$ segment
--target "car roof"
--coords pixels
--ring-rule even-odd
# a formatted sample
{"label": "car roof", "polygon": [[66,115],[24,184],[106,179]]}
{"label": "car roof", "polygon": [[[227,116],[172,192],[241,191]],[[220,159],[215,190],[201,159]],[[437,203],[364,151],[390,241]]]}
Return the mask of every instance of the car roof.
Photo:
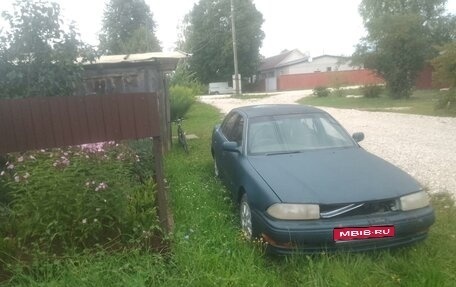
{"label": "car roof", "polygon": [[265,105],[256,105],[239,107],[232,110],[233,111],[237,111],[246,115],[248,118],[264,116],[280,115],[289,114],[323,113],[327,113],[322,110],[311,106],[295,104],[269,104]]}

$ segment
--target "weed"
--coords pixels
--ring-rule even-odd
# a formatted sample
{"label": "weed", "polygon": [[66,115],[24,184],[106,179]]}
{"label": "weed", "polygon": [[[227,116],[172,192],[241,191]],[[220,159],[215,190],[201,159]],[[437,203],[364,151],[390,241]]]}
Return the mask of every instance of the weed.
{"label": "weed", "polygon": [[317,96],[318,97],[327,97],[331,94],[330,90],[326,87],[322,86],[319,86],[313,89],[313,95]]}

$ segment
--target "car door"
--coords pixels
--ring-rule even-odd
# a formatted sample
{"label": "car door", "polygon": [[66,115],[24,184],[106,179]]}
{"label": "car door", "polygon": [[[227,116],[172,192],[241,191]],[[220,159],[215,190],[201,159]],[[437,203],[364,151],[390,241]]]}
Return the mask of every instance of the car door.
{"label": "car door", "polygon": [[223,150],[223,142],[236,142],[240,151],[242,150],[244,127],[244,119],[238,112],[233,112],[228,114],[219,129],[215,134],[214,145],[215,150],[214,155],[218,165],[220,177],[231,191],[234,185],[235,186],[239,164],[240,153],[238,152],[227,151]]}

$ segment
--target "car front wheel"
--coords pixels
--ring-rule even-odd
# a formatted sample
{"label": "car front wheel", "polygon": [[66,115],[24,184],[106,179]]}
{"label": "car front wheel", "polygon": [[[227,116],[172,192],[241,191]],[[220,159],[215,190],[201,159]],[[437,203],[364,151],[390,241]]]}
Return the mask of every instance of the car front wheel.
{"label": "car front wheel", "polygon": [[244,193],[241,199],[240,204],[240,216],[241,228],[244,235],[247,239],[251,240],[253,237],[253,230],[252,221],[251,210],[248,201],[247,194]]}

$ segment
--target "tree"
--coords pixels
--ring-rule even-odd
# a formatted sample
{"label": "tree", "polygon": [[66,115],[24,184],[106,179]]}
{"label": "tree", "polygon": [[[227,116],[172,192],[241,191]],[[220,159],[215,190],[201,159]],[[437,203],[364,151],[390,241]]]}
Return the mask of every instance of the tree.
{"label": "tree", "polygon": [[435,45],[450,41],[454,36],[455,22],[453,16],[444,14],[445,0],[392,0],[388,1],[368,0],[362,0],[359,9],[368,33],[367,37],[363,38],[354,55],[354,63],[362,63],[367,67],[373,69],[384,78],[390,95],[394,98],[406,98],[410,96],[418,74],[424,66],[426,60],[430,59],[436,54]]}
{"label": "tree", "polygon": [[106,6],[104,14],[102,32],[100,35],[100,51],[106,54],[122,54],[139,53],[161,51],[160,43],[155,35],[156,25],[149,7],[144,0],[111,0]]}
{"label": "tree", "polygon": [[452,42],[445,45],[439,48],[440,53],[437,57],[433,59],[432,63],[435,70],[435,77],[443,84],[449,84],[452,89],[456,88],[456,42]]}
{"label": "tree", "polygon": [[[193,55],[189,60],[189,67],[190,71],[195,73],[197,79],[203,83],[207,83],[217,81],[229,81],[234,73],[232,37],[231,32],[231,20],[230,0],[200,0],[186,17],[185,22],[183,45],[181,48]],[[262,15],[256,8],[251,0],[234,0],[239,69],[240,74],[249,76],[255,74],[260,61],[260,56],[259,52],[264,36],[261,26],[264,20]]]}
{"label": "tree", "polygon": [[[58,4],[48,2],[28,0],[24,0],[15,2],[13,12],[2,12],[2,16],[9,24],[9,30],[3,31],[0,37],[0,82],[0,97],[5,98],[37,96],[71,95],[82,81],[82,62],[88,58],[93,59],[93,54],[89,47],[79,41],[75,26],[72,24],[64,30],[61,26],[60,9]],[[77,60],[82,55],[82,61]]]}

